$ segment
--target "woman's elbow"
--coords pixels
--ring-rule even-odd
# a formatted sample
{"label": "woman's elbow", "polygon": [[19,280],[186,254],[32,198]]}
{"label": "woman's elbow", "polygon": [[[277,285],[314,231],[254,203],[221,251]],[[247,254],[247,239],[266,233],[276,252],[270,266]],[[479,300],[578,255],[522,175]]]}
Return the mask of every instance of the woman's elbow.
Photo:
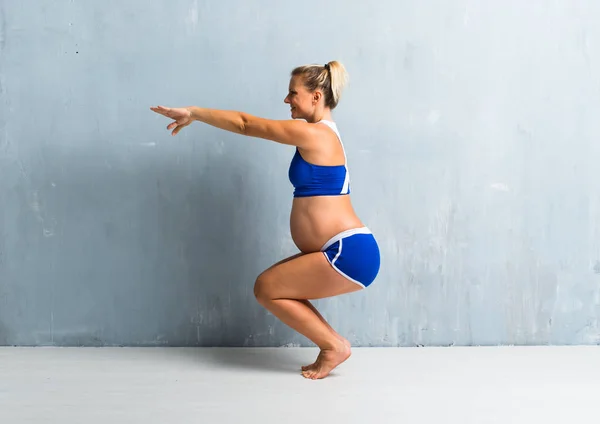
{"label": "woman's elbow", "polygon": [[251,116],[247,114],[243,113],[240,113],[240,119],[238,123],[237,124],[237,130],[240,134],[248,136],[251,132]]}

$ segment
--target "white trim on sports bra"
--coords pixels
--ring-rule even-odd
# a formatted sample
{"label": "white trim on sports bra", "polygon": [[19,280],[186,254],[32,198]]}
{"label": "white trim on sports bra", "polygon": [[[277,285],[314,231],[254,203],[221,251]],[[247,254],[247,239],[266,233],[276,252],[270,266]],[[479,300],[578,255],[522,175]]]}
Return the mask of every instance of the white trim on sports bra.
{"label": "white trim on sports bra", "polygon": [[320,120],[315,123],[322,123],[326,125],[334,131],[337,136],[343,151],[344,156],[345,178],[343,186],[340,194],[347,194],[349,191],[350,178],[349,173],[347,162],[347,158],[345,148],[339,131],[335,122],[327,120]]}

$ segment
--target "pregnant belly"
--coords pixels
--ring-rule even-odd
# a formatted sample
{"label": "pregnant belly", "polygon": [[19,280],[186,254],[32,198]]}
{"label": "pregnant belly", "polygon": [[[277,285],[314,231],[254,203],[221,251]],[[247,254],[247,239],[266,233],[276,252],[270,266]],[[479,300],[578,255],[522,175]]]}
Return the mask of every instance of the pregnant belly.
{"label": "pregnant belly", "polygon": [[292,239],[300,251],[304,253],[318,252],[325,243],[333,236],[348,229],[362,227],[362,223],[356,215],[351,204],[349,196],[322,196],[316,197],[294,198],[290,219],[290,227]]}

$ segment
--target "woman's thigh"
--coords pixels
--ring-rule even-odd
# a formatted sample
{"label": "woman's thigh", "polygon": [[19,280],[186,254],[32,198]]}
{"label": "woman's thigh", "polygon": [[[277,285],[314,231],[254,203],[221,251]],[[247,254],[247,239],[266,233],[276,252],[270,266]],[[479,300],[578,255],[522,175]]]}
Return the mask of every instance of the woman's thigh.
{"label": "woman's thigh", "polygon": [[279,262],[262,273],[257,279],[255,289],[256,296],[266,296],[271,299],[319,299],[357,291],[364,288],[348,279],[335,270],[322,252],[313,252],[315,253],[299,254]]}

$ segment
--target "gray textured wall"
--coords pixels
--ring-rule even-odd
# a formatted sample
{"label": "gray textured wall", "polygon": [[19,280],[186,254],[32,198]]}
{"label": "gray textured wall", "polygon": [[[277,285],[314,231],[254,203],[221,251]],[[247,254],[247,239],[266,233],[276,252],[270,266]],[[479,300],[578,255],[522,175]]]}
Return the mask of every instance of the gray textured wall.
{"label": "gray textured wall", "polygon": [[600,35],[600,3],[591,0],[381,1],[370,7],[363,1],[304,1],[302,5],[262,0],[58,1],[0,0],[0,345],[199,345],[274,346],[309,343],[263,310],[252,297],[254,277],[273,262],[296,252],[289,235],[288,220],[292,191],[286,172],[294,148],[242,137],[197,124],[173,139],[165,129],[168,120],[149,111],[151,104],[195,105],[242,110],[271,118],[288,118],[285,95],[290,71],[295,65],[339,59],[346,64],[352,80],[335,115],[348,150],[356,209],[381,242],[383,264],[379,278],[368,291],[316,303],[339,331],[357,345],[595,344],[600,342]]}

